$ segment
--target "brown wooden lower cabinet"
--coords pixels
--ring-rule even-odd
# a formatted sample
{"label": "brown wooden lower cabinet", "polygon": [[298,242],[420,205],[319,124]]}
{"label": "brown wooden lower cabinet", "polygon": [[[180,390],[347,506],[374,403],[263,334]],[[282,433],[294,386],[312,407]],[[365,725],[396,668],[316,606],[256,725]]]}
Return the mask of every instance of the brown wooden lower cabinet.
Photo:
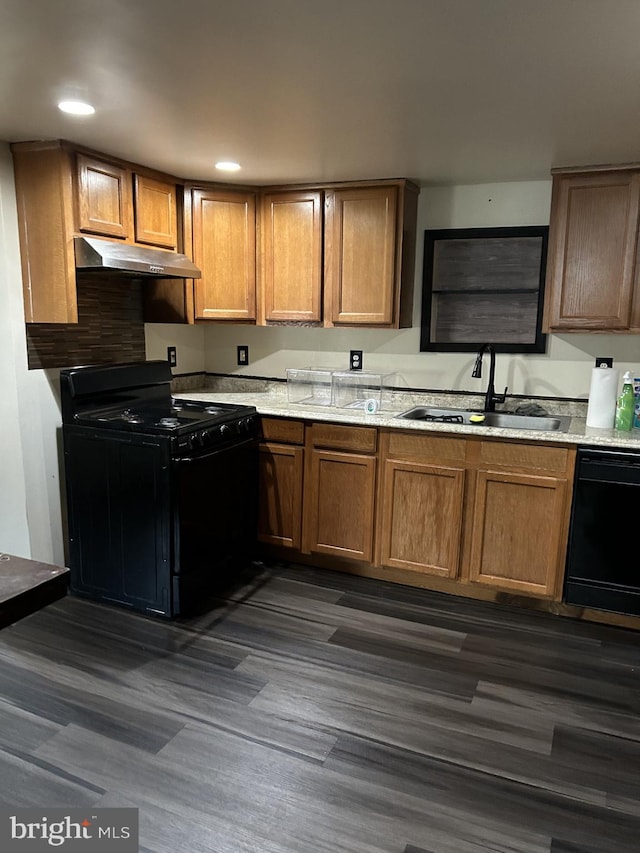
{"label": "brown wooden lower cabinet", "polygon": [[304,448],[285,444],[266,443],[259,447],[259,466],[258,537],[259,541],[281,547],[286,547],[299,550],[301,546],[303,470]]}
{"label": "brown wooden lower cabinet", "polygon": [[309,552],[332,555],[370,562],[373,558],[373,535],[376,465],[376,457],[352,453],[320,449],[313,449],[307,472],[310,479],[305,483],[306,527],[306,548]]}
{"label": "brown wooden lower cabinet", "polygon": [[263,443],[260,450],[260,514],[258,539],[267,545],[288,549],[310,563],[316,554],[322,566],[351,569],[363,574],[477,597],[490,597],[499,592],[560,600],[568,530],[575,450],[568,447],[449,434],[429,434],[406,430],[392,430],[263,418]]}
{"label": "brown wooden lower cabinet", "polygon": [[381,564],[385,566],[452,578],[457,576],[459,564],[465,477],[465,469],[417,462],[402,462],[387,459],[384,469],[384,478],[381,533]]}
{"label": "brown wooden lower cabinet", "polygon": [[567,479],[535,474],[514,473],[480,469],[477,474],[475,499],[473,510],[472,538],[470,564],[470,579],[502,589],[543,596],[554,596],[558,591],[559,570],[563,560],[567,487]]}
{"label": "brown wooden lower cabinet", "polygon": [[302,532],[302,496],[303,490],[305,425],[303,421],[295,419],[263,417],[261,423],[263,441],[259,448],[258,534],[258,540],[265,544],[300,551]]}

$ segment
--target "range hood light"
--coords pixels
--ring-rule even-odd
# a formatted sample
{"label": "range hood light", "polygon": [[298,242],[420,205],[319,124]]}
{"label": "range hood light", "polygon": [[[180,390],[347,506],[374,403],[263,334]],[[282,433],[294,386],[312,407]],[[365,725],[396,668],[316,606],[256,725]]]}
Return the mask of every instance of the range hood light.
{"label": "range hood light", "polygon": [[95,113],[95,108],[86,102],[74,100],[66,100],[58,103],[58,108],[62,111],[69,114],[79,116],[87,116]]}

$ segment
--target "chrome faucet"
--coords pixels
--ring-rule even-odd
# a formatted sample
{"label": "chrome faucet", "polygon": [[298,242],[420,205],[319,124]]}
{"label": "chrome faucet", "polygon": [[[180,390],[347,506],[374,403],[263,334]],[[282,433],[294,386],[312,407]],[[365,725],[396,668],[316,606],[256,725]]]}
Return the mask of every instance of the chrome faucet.
{"label": "chrome faucet", "polygon": [[490,357],[490,365],[488,385],[485,396],[484,411],[489,412],[495,411],[495,407],[496,403],[504,403],[506,398],[508,387],[505,387],[504,394],[498,395],[495,392],[494,382],[495,378],[495,351],[492,344],[483,344],[478,352],[472,373],[472,378],[481,378],[482,374],[482,361],[484,353],[488,350]]}

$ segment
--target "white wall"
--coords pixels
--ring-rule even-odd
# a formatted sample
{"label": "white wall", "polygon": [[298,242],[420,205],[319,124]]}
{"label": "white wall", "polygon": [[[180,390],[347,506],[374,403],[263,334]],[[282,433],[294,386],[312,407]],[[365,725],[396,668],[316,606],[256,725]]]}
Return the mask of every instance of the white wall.
{"label": "white wall", "polygon": [[205,326],[191,326],[175,324],[145,324],[146,354],[148,359],[167,360],[167,347],[176,346],[177,365],[172,372],[176,374],[198,373],[205,370]]}
{"label": "white wall", "polygon": [[7,170],[5,151],[0,151],[0,379],[3,403],[0,421],[0,550],[20,556],[29,556],[29,540],[26,507],[26,493],[24,479],[24,458],[21,438],[18,391],[18,366],[25,349],[24,332],[14,321],[18,310],[22,311],[21,294],[12,284],[15,273],[15,241],[12,237],[12,231],[15,220],[15,197],[11,193],[11,174]]}
{"label": "white wall", "polygon": [[0,386],[2,390],[2,407],[0,421],[0,551],[60,565],[64,564],[58,448],[60,421],[57,387],[57,371],[27,371],[27,362],[16,210],[12,163],[8,146],[0,143]]}
{"label": "white wall", "polygon": [[[348,330],[281,327],[263,327],[210,325],[204,331],[206,371],[284,378],[286,367],[325,366],[347,369],[349,349],[363,349],[365,369],[383,372],[398,372],[409,386],[433,389],[477,391],[484,387],[483,380],[474,380],[470,376],[474,358],[472,354],[419,353],[419,325],[422,275],[423,231],[427,228],[458,228],[549,224],[551,181],[422,188],[419,201],[413,329],[394,331],[359,329]],[[499,355],[496,376],[496,387],[507,385],[515,394],[587,398],[591,368],[596,355],[614,356],[618,367],[636,372],[640,359],[640,337],[634,336],[592,335],[549,336],[546,354]],[[249,345],[250,363],[245,369],[236,367],[236,348],[239,343]],[[180,330],[196,341],[199,328]],[[166,357],[165,339],[154,357]]]}

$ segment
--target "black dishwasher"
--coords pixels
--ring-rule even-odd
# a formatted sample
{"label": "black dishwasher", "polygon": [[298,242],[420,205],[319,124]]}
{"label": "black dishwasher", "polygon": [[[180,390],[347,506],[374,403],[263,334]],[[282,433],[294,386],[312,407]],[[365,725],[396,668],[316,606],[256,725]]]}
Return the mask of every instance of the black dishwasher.
{"label": "black dishwasher", "polygon": [[578,448],[565,584],[565,601],[570,604],[633,615],[640,615],[640,546],[635,534],[640,522],[640,453],[586,448]]}

